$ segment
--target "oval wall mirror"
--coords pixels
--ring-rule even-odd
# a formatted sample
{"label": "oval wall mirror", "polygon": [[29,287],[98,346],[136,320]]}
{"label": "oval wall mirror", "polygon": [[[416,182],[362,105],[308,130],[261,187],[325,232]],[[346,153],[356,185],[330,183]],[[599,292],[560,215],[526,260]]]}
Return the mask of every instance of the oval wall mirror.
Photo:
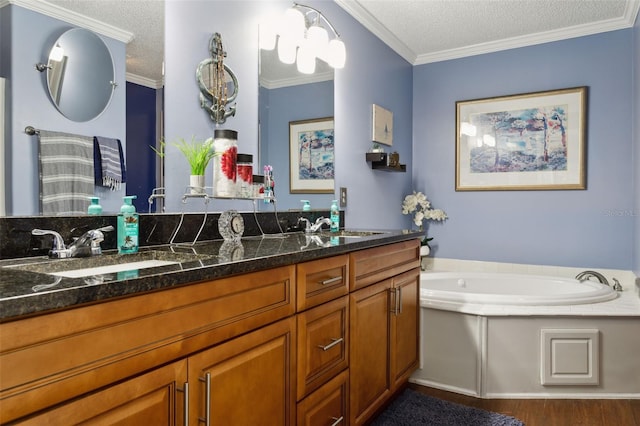
{"label": "oval wall mirror", "polygon": [[115,85],[115,73],[113,61],[110,51],[102,39],[91,31],[81,28],[74,28],[61,35],[55,43],[49,55],[47,67],[47,84],[52,102],[63,115],[73,121],[80,122],[88,121],[97,117],[105,110],[111,100]]}

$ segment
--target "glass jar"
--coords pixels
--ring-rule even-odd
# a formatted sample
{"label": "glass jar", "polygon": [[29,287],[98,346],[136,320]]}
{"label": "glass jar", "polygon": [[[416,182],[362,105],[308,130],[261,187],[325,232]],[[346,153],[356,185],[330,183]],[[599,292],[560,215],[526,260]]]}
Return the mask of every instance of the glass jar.
{"label": "glass jar", "polygon": [[264,195],[264,176],[262,175],[253,175],[252,178],[252,184],[253,192],[252,197],[257,198],[262,198]]}
{"label": "glass jar", "polygon": [[237,154],[237,196],[243,198],[251,198],[253,195],[252,181],[253,183],[253,167],[252,160],[253,156],[250,154]]}
{"label": "glass jar", "polygon": [[237,157],[237,132],[233,130],[221,129],[216,129],[214,133],[214,150],[216,155],[213,159],[213,195],[217,197],[236,197]]}

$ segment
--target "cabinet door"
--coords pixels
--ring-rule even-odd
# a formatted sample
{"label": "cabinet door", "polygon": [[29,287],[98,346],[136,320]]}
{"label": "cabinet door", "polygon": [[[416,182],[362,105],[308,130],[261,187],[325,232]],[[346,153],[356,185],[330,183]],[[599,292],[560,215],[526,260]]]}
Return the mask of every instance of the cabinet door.
{"label": "cabinet door", "polygon": [[23,425],[69,425],[73,424],[100,425],[112,424],[125,425],[185,425],[185,384],[187,380],[187,360],[182,360],[154,370],[148,373],[78,399],[74,401],[40,413],[24,421],[17,423]]}
{"label": "cabinet door", "polygon": [[350,360],[349,364],[350,374],[350,425],[363,424],[384,402],[390,395],[389,368],[389,354],[388,345],[390,337],[389,318],[391,280],[389,279],[354,292],[350,296]]}
{"label": "cabinet door", "polygon": [[390,372],[391,376],[392,388],[394,390],[406,382],[413,371],[417,368],[419,360],[419,291],[420,267],[393,278],[393,294],[391,298],[392,305],[391,316]]}
{"label": "cabinet door", "polygon": [[292,358],[294,353],[295,335],[295,317],[290,317],[192,356],[188,360],[189,379],[191,384],[190,422],[193,426],[201,423],[213,425],[257,425],[262,424],[293,425],[295,421],[295,384]]}

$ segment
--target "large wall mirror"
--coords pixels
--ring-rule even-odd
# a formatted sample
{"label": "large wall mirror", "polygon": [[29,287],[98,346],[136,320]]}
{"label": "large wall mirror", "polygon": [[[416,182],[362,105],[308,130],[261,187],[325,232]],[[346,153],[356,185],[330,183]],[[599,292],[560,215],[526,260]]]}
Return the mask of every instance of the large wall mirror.
{"label": "large wall mirror", "polygon": [[88,121],[95,118],[101,114],[109,104],[115,87],[114,63],[109,49],[100,37],[91,31],[81,28],[74,28],[62,34],[56,41],[51,49],[46,67],[46,79],[50,97],[55,106],[63,115],[71,120],[79,122]]}
{"label": "large wall mirror", "polygon": [[[260,56],[259,80],[261,85],[257,102],[259,110],[260,131],[258,158],[254,158],[254,169],[258,174],[264,164],[272,164],[276,171],[276,195],[278,202],[277,206],[279,210],[297,209],[301,207],[300,199],[310,199],[313,208],[328,208],[333,194],[290,194],[288,181],[289,169],[289,122],[313,118],[332,116],[334,89],[333,81],[334,71],[318,60],[315,74],[303,76],[294,71],[296,66],[286,66],[265,56],[275,51],[259,51],[256,41],[248,36],[245,43],[254,47],[255,54]],[[110,0],[98,2],[76,2],[80,5],[91,3],[95,6],[95,19],[100,20],[100,16],[118,9],[113,6],[114,1],[126,2],[123,0]],[[147,16],[144,8],[139,8],[139,16],[131,18],[139,22],[146,21],[155,22]],[[197,84],[191,74],[185,77],[186,81],[193,82],[194,94],[198,93]],[[318,111],[312,109],[321,105],[330,105],[330,109]],[[146,201],[150,194],[135,194]],[[125,84],[123,80],[117,90],[124,89]],[[66,1],[55,1],[64,8]],[[14,40],[18,49],[20,49],[20,40]],[[271,209],[270,205],[260,207]],[[77,3],[69,0],[69,4]],[[111,87],[107,87],[107,91],[111,91]],[[297,103],[304,107],[296,107]],[[33,68],[33,62],[28,65]],[[280,107],[284,103],[287,107]],[[24,212],[17,212],[19,216]]]}
{"label": "large wall mirror", "polygon": [[295,64],[283,64],[278,58],[277,49],[272,50],[260,50],[259,101],[259,134],[260,144],[259,149],[261,165],[268,164],[274,167],[276,184],[275,193],[279,209],[298,209],[302,207],[301,200],[309,200],[313,209],[320,208],[328,209],[335,194],[299,193],[290,193],[289,122],[315,119],[334,116],[334,70],[321,60],[316,59],[316,71],[312,74],[301,74]]}

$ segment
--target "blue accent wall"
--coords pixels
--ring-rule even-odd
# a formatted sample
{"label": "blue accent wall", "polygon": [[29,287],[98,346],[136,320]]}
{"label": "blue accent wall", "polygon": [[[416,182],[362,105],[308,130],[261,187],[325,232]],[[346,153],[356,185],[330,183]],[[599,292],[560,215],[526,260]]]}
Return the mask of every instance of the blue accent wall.
{"label": "blue accent wall", "polygon": [[[631,269],[634,242],[633,129],[633,30],[621,30],[602,34],[414,67],[414,135],[413,175],[416,189],[424,191],[436,207],[445,209],[450,218],[443,224],[430,225],[429,232],[435,239],[435,256],[448,258],[581,267]],[[588,86],[587,137],[587,190],[557,191],[513,191],[455,192],[455,101],[565,88]]]}
{"label": "blue accent wall", "polygon": [[[413,67],[331,1],[311,1],[310,5],[320,8],[340,32],[348,50],[346,68],[335,72],[336,187],[347,187],[349,195],[344,224],[352,228],[410,228],[410,217],[402,215],[400,207],[403,197],[413,189],[424,191],[436,207],[444,209],[451,217],[447,222],[429,225],[429,234],[434,237],[434,256],[450,258],[597,268],[640,269],[640,227],[638,171],[639,167],[638,106],[638,25],[631,29]],[[588,86],[587,191],[525,191],[455,192],[455,101],[572,87]],[[221,32],[228,55],[226,62],[237,74],[241,85],[237,114],[222,127],[239,130],[239,150],[246,152],[257,145],[257,24],[263,15],[290,7],[289,1],[254,2],[196,1],[184,3],[168,2],[166,17],[166,61],[166,138],[212,135],[214,126],[198,104],[198,89],[190,78],[199,62],[207,56],[207,45],[213,31]],[[394,144],[386,150],[400,153],[400,163],[407,163],[407,173],[387,173],[371,170],[364,156],[371,147],[371,105],[375,103],[394,112]],[[181,211],[179,197],[188,181],[188,166],[178,155],[169,153],[167,160],[168,210]],[[215,203],[213,211],[234,207],[233,202]]]}

